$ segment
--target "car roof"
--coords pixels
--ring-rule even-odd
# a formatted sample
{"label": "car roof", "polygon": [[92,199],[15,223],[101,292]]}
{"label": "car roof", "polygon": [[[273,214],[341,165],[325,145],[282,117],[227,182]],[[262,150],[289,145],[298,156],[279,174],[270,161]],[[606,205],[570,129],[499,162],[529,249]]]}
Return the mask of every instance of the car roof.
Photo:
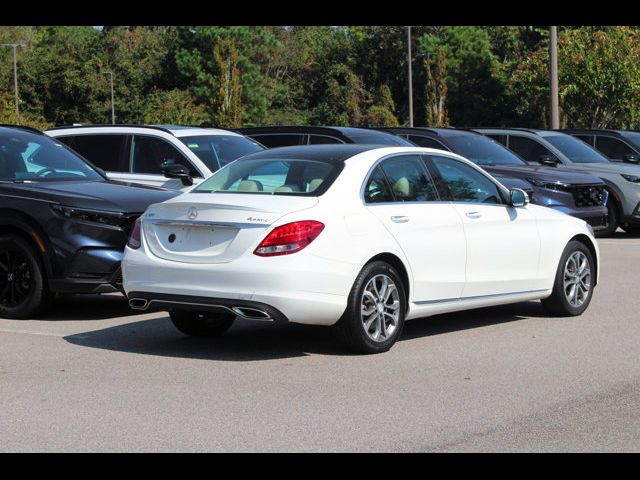
{"label": "car roof", "polygon": [[638,131],[634,130],[626,130],[604,129],[583,129],[574,128],[570,129],[560,129],[559,131],[569,134],[584,134],[588,135],[603,134],[618,137],[624,137],[628,133],[638,134]]}
{"label": "car roof", "polygon": [[432,136],[440,136],[444,137],[456,135],[483,135],[473,130],[447,127],[446,128],[438,127],[380,127],[378,130],[395,133]]}
{"label": "car roof", "polygon": [[273,159],[274,157],[286,159],[299,159],[318,160],[331,163],[338,163],[343,162],[349,158],[367,151],[391,147],[365,144],[324,144],[322,145],[312,145],[294,146],[278,147],[265,150],[244,156],[238,161],[261,159]]}
{"label": "car roof", "polygon": [[541,129],[527,128],[505,127],[476,127],[470,129],[477,132],[484,131],[489,131],[494,130],[497,132],[521,132],[528,133],[543,137],[547,136],[562,135],[568,135],[559,130]]}
{"label": "car roof", "polygon": [[236,128],[235,131],[247,135],[286,133],[295,134],[315,134],[336,135],[341,138],[348,140],[350,136],[364,135],[383,136],[391,135],[390,133],[384,132],[377,129],[362,128],[356,127],[334,126],[306,126],[284,125],[282,126],[262,126],[244,127]]}
{"label": "car roof", "polygon": [[95,129],[112,129],[116,130],[137,129],[142,129],[162,131],[173,135],[177,137],[193,136],[198,135],[240,135],[232,130],[216,127],[200,127],[177,125],[151,125],[129,124],[93,124],[83,125],[79,124],[77,125],[55,127],[47,130],[47,132],[53,131],[70,130]]}
{"label": "car roof", "polygon": [[45,135],[42,131],[32,127],[26,126],[17,125],[9,124],[0,124],[0,131],[5,132],[7,130],[19,130],[26,131],[30,133]]}

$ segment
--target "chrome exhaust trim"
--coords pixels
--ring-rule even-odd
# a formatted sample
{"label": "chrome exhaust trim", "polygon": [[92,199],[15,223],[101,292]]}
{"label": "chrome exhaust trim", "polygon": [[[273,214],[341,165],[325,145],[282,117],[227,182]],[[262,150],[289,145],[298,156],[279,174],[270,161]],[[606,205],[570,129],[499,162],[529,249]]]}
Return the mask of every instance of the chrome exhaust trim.
{"label": "chrome exhaust trim", "polygon": [[130,308],[137,310],[147,310],[149,304],[148,300],[139,298],[133,298],[128,301]]}
{"label": "chrome exhaust trim", "polygon": [[265,321],[273,321],[270,315],[266,312],[262,310],[254,308],[248,307],[238,307],[236,306],[231,308],[231,309],[235,314],[244,319],[250,320]]}

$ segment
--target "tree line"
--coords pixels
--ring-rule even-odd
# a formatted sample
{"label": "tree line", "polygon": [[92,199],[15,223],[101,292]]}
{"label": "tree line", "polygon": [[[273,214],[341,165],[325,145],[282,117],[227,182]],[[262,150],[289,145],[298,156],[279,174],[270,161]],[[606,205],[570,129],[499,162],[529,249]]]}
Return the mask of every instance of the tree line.
{"label": "tree line", "polygon": [[[15,116],[12,50],[3,46],[0,52],[0,123],[21,123],[41,128],[76,123],[111,123],[110,71],[113,75],[116,122],[224,126],[291,124],[371,126],[408,125],[407,28],[399,26],[318,26],[154,27],[26,26],[0,28],[0,43],[25,43],[17,50],[20,114]],[[548,28],[535,26],[412,26],[414,124],[428,126],[513,126],[541,128],[548,127]],[[559,28],[559,71],[561,126],[578,127],[640,128],[640,27],[568,26]]]}

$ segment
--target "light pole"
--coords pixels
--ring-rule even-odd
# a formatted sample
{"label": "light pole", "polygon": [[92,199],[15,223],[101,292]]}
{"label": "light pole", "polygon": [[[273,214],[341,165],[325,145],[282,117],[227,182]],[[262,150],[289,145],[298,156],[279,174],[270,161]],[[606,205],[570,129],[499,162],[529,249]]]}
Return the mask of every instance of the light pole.
{"label": "light pole", "polygon": [[110,76],[110,80],[111,102],[111,108],[112,124],[115,124],[115,116],[114,95],[113,73],[112,71],[105,71],[107,72],[102,72],[102,73],[111,75]]}
{"label": "light pole", "polygon": [[552,129],[559,129],[559,115],[558,92],[558,57],[557,34],[557,26],[550,26],[549,37],[549,71],[550,93],[550,125]]}
{"label": "light pole", "polygon": [[[17,57],[16,50],[18,46],[23,47],[27,45],[20,43],[6,43],[4,44],[0,44],[1,46],[12,47],[13,51],[14,80],[15,104],[16,114],[17,118],[19,115],[19,104],[18,91],[17,68]],[[16,122],[18,120],[16,117]]]}
{"label": "light pole", "polygon": [[408,58],[408,82],[409,104],[409,126],[413,128],[413,106],[412,83],[412,65],[411,42],[411,26],[407,26],[407,36]]}

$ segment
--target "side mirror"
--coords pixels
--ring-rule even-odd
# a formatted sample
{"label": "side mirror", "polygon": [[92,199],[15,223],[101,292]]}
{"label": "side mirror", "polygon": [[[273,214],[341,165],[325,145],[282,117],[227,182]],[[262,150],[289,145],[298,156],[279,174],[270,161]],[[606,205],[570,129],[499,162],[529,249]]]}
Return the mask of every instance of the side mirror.
{"label": "side mirror", "polygon": [[622,156],[622,158],[623,162],[636,164],[640,161],[640,157],[637,156],[633,154],[626,154]]}
{"label": "side mirror", "polygon": [[514,189],[510,189],[510,203],[512,207],[523,207],[529,204],[530,200],[528,194],[523,190],[516,188],[512,188]]}
{"label": "side mirror", "polygon": [[180,164],[169,164],[167,165],[163,164],[162,169],[163,175],[168,178],[180,179],[184,186],[189,186],[193,185],[192,177],[190,171],[184,166]]}
{"label": "side mirror", "polygon": [[543,165],[547,166],[556,167],[558,160],[554,157],[550,155],[540,155],[539,160],[539,162]]}

